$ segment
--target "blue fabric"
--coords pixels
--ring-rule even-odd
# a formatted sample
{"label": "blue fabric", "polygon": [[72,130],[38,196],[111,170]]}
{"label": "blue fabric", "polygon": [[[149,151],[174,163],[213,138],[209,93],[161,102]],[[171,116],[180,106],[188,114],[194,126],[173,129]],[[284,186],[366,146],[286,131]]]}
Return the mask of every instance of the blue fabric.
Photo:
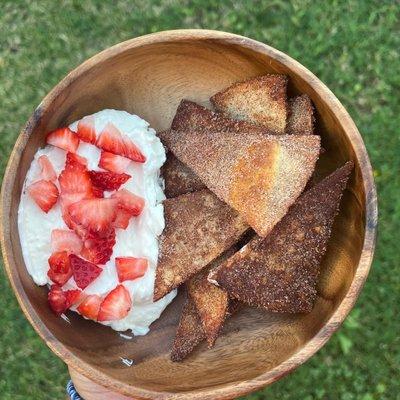
{"label": "blue fabric", "polygon": [[66,391],[68,395],[69,395],[71,400],[84,400],[78,393],[75,388],[71,380],[70,380],[67,385],[66,387]]}

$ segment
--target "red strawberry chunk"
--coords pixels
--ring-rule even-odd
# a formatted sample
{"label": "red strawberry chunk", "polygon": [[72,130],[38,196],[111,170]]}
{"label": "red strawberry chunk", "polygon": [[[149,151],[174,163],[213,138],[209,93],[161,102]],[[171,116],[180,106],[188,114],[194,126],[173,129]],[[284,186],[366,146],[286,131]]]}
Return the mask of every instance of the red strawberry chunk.
{"label": "red strawberry chunk", "polygon": [[92,192],[94,197],[99,198],[104,198],[104,191],[100,188],[93,186],[92,187]]}
{"label": "red strawberry chunk", "polygon": [[56,130],[49,133],[46,139],[47,143],[60,148],[66,151],[72,152],[76,152],[79,145],[79,139],[77,135],[67,127],[65,128],[60,128]]}
{"label": "red strawberry chunk", "polygon": [[116,240],[115,239],[115,229],[110,229],[101,235],[95,234],[88,234],[84,242],[84,246],[81,253],[82,257],[86,259],[95,264],[104,264],[108,262],[111,257]]}
{"label": "red strawberry chunk", "polygon": [[146,160],[145,156],[141,153],[140,149],[125,135],[121,134],[121,133],[112,123],[108,123],[102,131],[99,136],[96,143],[98,147],[109,152],[122,156],[126,157],[132,160],[137,162],[144,163]]}
{"label": "red strawberry chunk", "polygon": [[131,160],[127,158],[108,152],[102,150],[98,166],[103,169],[108,170],[112,172],[119,173],[124,173],[127,169]]}
{"label": "red strawberry chunk", "polygon": [[142,277],[146,273],[148,266],[148,260],[144,258],[126,257],[118,257],[115,259],[117,272],[118,273],[119,281],[122,282],[128,280],[133,280]]}
{"label": "red strawberry chunk", "polygon": [[130,219],[132,218],[132,214],[129,212],[121,208],[118,208],[117,213],[117,215],[115,221],[113,222],[113,226],[116,228],[124,229],[124,230],[128,227]]}
{"label": "red strawberry chunk", "polygon": [[123,318],[127,315],[131,308],[132,304],[131,298],[129,292],[123,285],[119,285],[108,294],[100,305],[100,309],[98,315],[98,321],[109,321],[118,320]]}
{"label": "red strawberry chunk", "polygon": [[79,254],[82,248],[83,244],[81,238],[74,232],[70,230],[58,229],[54,229],[51,234],[51,244],[53,252],[65,251],[69,253]]}
{"label": "red strawberry chunk", "polygon": [[57,176],[52,164],[46,155],[43,155],[38,158],[38,162],[41,169],[41,177],[43,180],[50,181],[55,181],[57,180]]}
{"label": "red strawberry chunk", "polygon": [[112,223],[116,219],[117,206],[118,202],[114,199],[95,198],[93,199],[82,200],[69,206],[68,210],[69,214],[74,222],[82,226],[92,232],[103,232],[110,228]]}
{"label": "red strawberry chunk", "polygon": [[85,317],[95,321],[97,320],[97,318],[101,302],[102,302],[102,298],[100,296],[96,295],[89,295],[85,297],[85,298],[80,304],[77,309],[78,312]]}
{"label": "red strawberry chunk", "polygon": [[92,116],[87,116],[85,117],[79,121],[77,128],[77,135],[81,140],[89,143],[94,144],[96,143],[96,134],[95,130],[94,117]]}
{"label": "red strawberry chunk", "polygon": [[40,180],[28,186],[28,193],[40,208],[46,213],[54,206],[57,201],[59,194],[58,189],[53,182],[48,181],[44,180]]}
{"label": "red strawberry chunk", "polygon": [[74,169],[76,168],[82,170],[87,170],[87,159],[75,153],[68,152],[66,156],[66,160],[65,167],[67,169]]}
{"label": "red strawberry chunk", "polygon": [[89,174],[85,164],[84,163],[87,160],[83,158],[72,153],[67,153],[65,169],[61,173],[59,177],[59,181],[62,195],[67,194],[82,194],[83,196],[92,197],[92,192],[91,190],[92,186]]}
{"label": "red strawberry chunk", "polygon": [[108,172],[102,171],[89,171],[89,173],[93,186],[102,190],[111,191],[119,189],[120,186],[128,180],[131,176],[125,173],[119,174],[112,172],[106,171]]}
{"label": "red strawberry chunk", "polygon": [[69,258],[74,279],[76,283],[79,288],[84,289],[92,282],[97,278],[102,271],[98,266],[79,257],[73,254],[69,254]]}
{"label": "red strawberry chunk", "polygon": [[51,309],[53,310],[56,315],[60,315],[61,314],[67,309],[66,304],[66,300],[65,295],[60,286],[56,285],[52,285],[50,290],[48,294],[48,301]]}
{"label": "red strawberry chunk", "polygon": [[55,313],[57,316],[63,313],[74,304],[78,301],[80,296],[81,292],[80,290],[73,290],[63,291],[61,287],[57,285],[52,285],[48,294],[48,300],[50,307]]}
{"label": "red strawberry chunk", "polygon": [[144,207],[145,203],[143,198],[134,194],[126,189],[121,189],[113,194],[111,197],[118,200],[118,207],[119,207],[129,212],[134,216],[140,215]]}
{"label": "red strawberry chunk", "polygon": [[72,275],[72,271],[67,251],[57,252],[52,254],[48,260],[50,268],[47,274],[50,279],[55,283],[62,286],[70,279]]}
{"label": "red strawberry chunk", "polygon": [[79,302],[79,299],[80,301],[82,291],[78,289],[74,289],[76,290],[69,290],[65,291],[66,302],[67,308],[69,308],[73,305]]}

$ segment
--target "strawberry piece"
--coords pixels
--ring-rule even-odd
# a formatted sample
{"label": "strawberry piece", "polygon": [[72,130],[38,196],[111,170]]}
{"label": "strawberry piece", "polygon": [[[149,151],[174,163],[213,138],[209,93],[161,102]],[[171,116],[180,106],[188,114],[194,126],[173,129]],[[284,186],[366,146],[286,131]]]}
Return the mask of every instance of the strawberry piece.
{"label": "strawberry piece", "polygon": [[112,172],[106,171],[108,172],[102,171],[89,171],[89,173],[93,186],[100,189],[104,191],[104,190],[109,191],[118,190],[120,186],[128,180],[131,176],[125,173],[119,174]]}
{"label": "strawberry piece", "polygon": [[100,188],[93,186],[92,187],[92,192],[94,197],[99,198],[104,198],[104,191]]}
{"label": "strawberry piece", "polygon": [[92,116],[87,116],[85,117],[79,121],[77,128],[77,135],[81,140],[89,143],[94,144],[96,143],[96,134],[95,130],[94,117]]}
{"label": "strawberry piece", "polygon": [[65,295],[60,286],[56,285],[52,285],[48,294],[48,301],[51,309],[53,310],[56,315],[60,315],[61,314],[67,309],[66,304],[66,300]]}
{"label": "strawberry piece", "polygon": [[29,194],[40,208],[46,213],[52,208],[57,201],[59,194],[58,188],[56,187],[54,183],[46,180],[40,180],[28,186],[28,192]]}
{"label": "strawberry piece", "polygon": [[116,240],[115,239],[115,229],[110,229],[104,233],[100,236],[91,234],[87,235],[81,254],[84,258],[95,264],[104,264],[108,262],[111,257]]}
{"label": "strawberry piece", "polygon": [[55,313],[57,316],[63,313],[75,303],[79,300],[81,292],[80,290],[73,290],[63,291],[61,287],[57,285],[52,285],[48,294],[48,300],[50,307]]}
{"label": "strawberry piece", "polygon": [[81,303],[78,307],[77,310],[81,315],[92,320],[96,321],[101,303],[102,301],[101,297],[97,295],[88,295]]}
{"label": "strawberry piece", "polygon": [[118,277],[120,282],[127,280],[133,280],[142,277],[146,273],[148,266],[148,260],[144,258],[126,257],[117,257],[115,260]]}
{"label": "strawberry piece", "polygon": [[102,271],[98,266],[79,257],[73,254],[69,254],[69,258],[74,279],[76,283],[79,288],[84,289],[92,282],[97,278]]}
{"label": "strawberry piece", "polygon": [[116,217],[117,206],[118,202],[114,199],[107,199],[97,198],[95,199],[82,200],[69,206],[68,210],[69,214],[74,222],[82,226],[92,232],[104,232],[109,228]]}
{"label": "strawberry piece", "polygon": [[129,293],[127,289],[122,285],[118,285],[116,288],[109,292],[101,304],[100,309],[98,315],[98,321],[109,321],[118,320],[124,318],[128,313],[131,308],[132,304],[131,298]]}
{"label": "strawberry piece", "polygon": [[57,180],[57,176],[52,164],[46,155],[43,155],[38,158],[38,162],[41,169],[41,177],[43,180],[50,181],[55,181]]}
{"label": "strawberry piece", "polygon": [[79,145],[79,139],[77,135],[67,127],[65,128],[60,128],[56,130],[49,133],[46,139],[47,143],[60,148],[66,151],[72,152],[76,152]]}
{"label": "strawberry piece", "polygon": [[102,131],[99,136],[96,143],[98,147],[111,153],[126,157],[133,161],[144,163],[146,159],[139,149],[127,136],[122,134],[112,123],[108,123]]}
{"label": "strawberry piece", "polygon": [[79,302],[81,295],[82,291],[78,289],[74,289],[76,290],[69,290],[65,291],[66,303],[67,308],[69,308],[73,305]]}
{"label": "strawberry piece", "polygon": [[49,257],[48,261],[50,268],[47,274],[50,279],[55,283],[62,286],[70,279],[72,275],[72,271],[67,251],[62,251],[54,253]]}
{"label": "strawberry piece", "polygon": [[82,241],[78,235],[74,232],[70,230],[58,229],[54,229],[51,233],[51,244],[53,252],[65,251],[69,253],[79,254],[81,250],[83,245]]}
{"label": "strawberry piece", "polygon": [[87,170],[87,159],[75,153],[68,152],[66,157],[66,161],[65,168],[68,169],[74,169],[76,168],[80,170]]}
{"label": "strawberry piece", "polygon": [[132,217],[132,214],[129,212],[121,208],[118,208],[117,213],[117,215],[115,221],[113,222],[113,226],[116,228],[124,229],[124,230],[129,226],[129,222]]}
{"label": "strawberry piece", "polygon": [[59,177],[59,181],[62,195],[75,195],[79,194],[86,197],[81,198],[89,198],[93,197],[91,180],[88,172],[85,165],[82,164],[75,159],[74,160],[70,157],[67,156],[67,161],[65,169],[61,173]]}
{"label": "strawberry piece", "polygon": [[122,189],[112,194],[111,198],[118,200],[118,207],[119,207],[129,212],[134,216],[140,215],[144,207],[145,203],[143,198],[134,194],[126,189]]}
{"label": "strawberry piece", "polygon": [[127,158],[108,152],[102,150],[98,166],[103,169],[108,170],[112,172],[119,173],[124,173],[127,169],[131,160]]}
{"label": "strawberry piece", "polygon": [[86,159],[75,154],[68,152],[66,159],[66,164],[64,169],[59,176],[59,181],[61,189],[61,199],[62,215],[65,222],[70,229],[76,230],[76,224],[72,220],[68,212],[69,206],[84,199],[93,198],[94,196],[93,190],[89,174],[86,165]]}

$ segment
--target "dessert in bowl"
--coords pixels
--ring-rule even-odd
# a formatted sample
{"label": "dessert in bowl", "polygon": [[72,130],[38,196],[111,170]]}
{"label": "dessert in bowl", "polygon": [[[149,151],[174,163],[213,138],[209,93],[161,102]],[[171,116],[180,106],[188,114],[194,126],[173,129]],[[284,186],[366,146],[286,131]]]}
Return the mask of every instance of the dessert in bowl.
{"label": "dessert in bowl", "polygon": [[[133,40],[103,52],[76,69],[47,96],[34,114],[18,140],[5,177],[3,189],[3,219],[2,242],[8,273],[23,309],[34,326],[54,351],[66,361],[69,366],[93,380],[119,392],[143,398],[228,398],[254,390],[275,380],[301,363],[321,347],[343,320],[353,305],[367,275],[373,250],[376,216],[373,184],[369,162],[359,134],[351,119],[337,100],[312,74],[285,55],[259,43],[233,35],[206,31],[181,31],[163,33]],[[36,287],[25,269],[17,228],[17,212],[26,174],[38,148],[43,147],[47,133],[104,109],[120,109],[139,116],[150,123],[160,136],[177,157],[197,168],[181,145],[175,148],[170,139],[177,136],[168,132],[181,99],[189,99],[211,108],[210,97],[238,82],[269,73],[289,76],[288,98],[306,93],[314,103],[316,111],[316,132],[321,135],[325,152],[317,164],[317,181],[350,160],[354,161],[354,170],[343,197],[341,206],[321,268],[316,293],[316,300],[310,313],[292,314],[279,314],[252,308],[237,311],[236,315],[226,321],[224,331],[211,350],[205,350],[206,344],[202,344],[182,363],[170,362],[170,353],[182,307],[183,296],[172,302],[146,335],[127,340],[109,328],[86,320],[74,313],[69,313],[70,324],[54,315],[47,305],[47,289]],[[229,279],[213,275],[214,280],[234,295]],[[120,357],[132,359],[135,363],[130,367],[122,364]],[[210,182],[203,175],[201,181],[209,188]],[[266,234],[255,225],[261,235]]]}

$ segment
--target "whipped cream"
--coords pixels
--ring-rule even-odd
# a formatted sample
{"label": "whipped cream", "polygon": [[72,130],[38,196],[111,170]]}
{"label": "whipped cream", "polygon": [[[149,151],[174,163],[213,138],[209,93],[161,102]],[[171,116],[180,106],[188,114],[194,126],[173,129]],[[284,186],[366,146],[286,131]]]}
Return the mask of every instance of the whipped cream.
{"label": "whipped cream", "polygon": [[[132,330],[135,335],[145,335],[149,330],[149,325],[156,320],[176,295],[176,290],[156,302],[152,301],[154,289],[155,271],[158,258],[158,237],[163,231],[165,222],[162,202],[165,198],[162,187],[163,183],[160,177],[160,168],[166,160],[165,151],[155,132],[146,121],[137,116],[124,111],[112,110],[104,110],[93,114],[97,136],[107,123],[111,122],[134,142],[146,157],[145,164],[131,162],[125,172],[132,176],[122,187],[145,199],[145,206],[141,216],[132,218],[126,230],[116,229],[116,241],[111,258],[103,267],[102,274],[84,289],[84,293],[104,296],[119,284],[115,263],[115,257],[143,257],[148,259],[149,267],[144,276],[132,281],[124,281],[123,284],[132,297],[132,307],[128,315],[121,320],[102,323],[118,331]],[[40,167],[37,160],[42,155],[46,155],[52,164],[57,175],[65,168],[66,152],[61,149],[49,145],[37,151],[26,176],[18,212],[18,227],[24,260],[28,271],[37,285],[52,284],[47,275],[49,269],[48,260],[51,254],[51,230],[56,229],[68,229],[61,215],[61,208],[59,202],[46,214],[39,208],[26,191],[26,187],[40,179]],[[101,170],[98,166],[101,151],[95,146],[81,141],[76,154],[87,158],[88,170]],[[62,287],[66,290],[78,288],[73,277]],[[76,133],[78,120],[70,125],[70,129]],[[105,191],[105,197],[110,195]]]}

